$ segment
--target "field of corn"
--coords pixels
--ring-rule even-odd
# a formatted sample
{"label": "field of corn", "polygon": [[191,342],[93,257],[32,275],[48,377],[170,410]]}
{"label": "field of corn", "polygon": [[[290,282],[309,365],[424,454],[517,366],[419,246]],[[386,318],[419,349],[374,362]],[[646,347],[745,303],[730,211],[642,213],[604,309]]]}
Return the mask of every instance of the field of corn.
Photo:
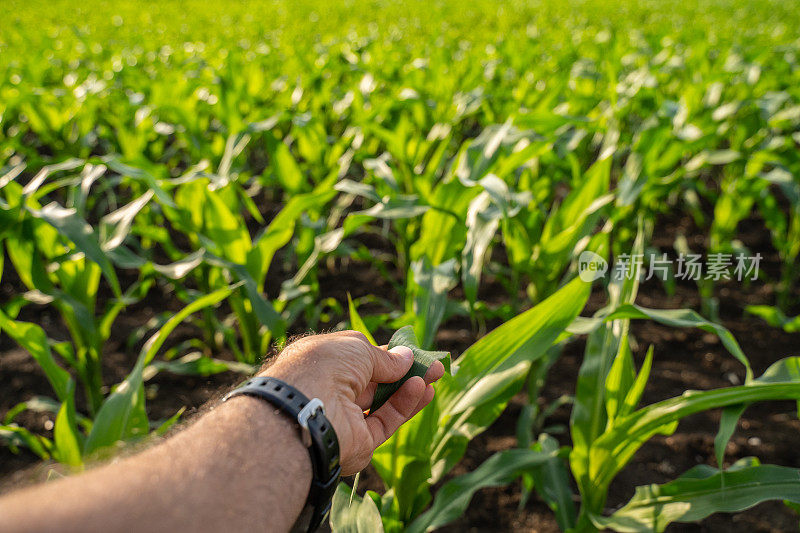
{"label": "field of corn", "polygon": [[[422,348],[451,351],[452,362],[433,403],[378,449],[368,470],[339,487],[330,523],[335,531],[661,531],[796,531],[800,506],[800,403],[800,267],[800,11],[793,2],[745,0],[663,1],[542,0],[505,2],[272,1],[48,2],[10,0],[0,7],[0,422],[0,491],[77,470],[153,433],[161,435],[223,389],[240,381],[295,333],[355,328],[382,344],[400,327],[411,326]],[[593,282],[578,274],[585,255],[608,262],[607,273]],[[681,270],[688,256],[700,256],[701,275],[687,278]],[[743,259],[759,260],[740,276]]]}

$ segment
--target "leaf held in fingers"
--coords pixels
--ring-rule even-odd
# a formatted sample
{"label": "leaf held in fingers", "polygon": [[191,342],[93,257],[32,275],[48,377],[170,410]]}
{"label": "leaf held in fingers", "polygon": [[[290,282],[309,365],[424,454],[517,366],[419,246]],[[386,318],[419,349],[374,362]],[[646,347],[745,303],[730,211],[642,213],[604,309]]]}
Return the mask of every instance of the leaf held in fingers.
{"label": "leaf held in fingers", "polygon": [[393,383],[383,384],[378,384],[371,407],[369,412],[374,412],[378,409],[409,379],[413,376],[424,377],[429,367],[436,361],[442,361],[446,371],[450,372],[450,352],[422,350],[418,345],[418,341],[411,326],[405,326],[395,332],[388,344],[389,349],[399,346],[405,346],[411,349],[414,355],[414,361],[412,366],[403,378]]}

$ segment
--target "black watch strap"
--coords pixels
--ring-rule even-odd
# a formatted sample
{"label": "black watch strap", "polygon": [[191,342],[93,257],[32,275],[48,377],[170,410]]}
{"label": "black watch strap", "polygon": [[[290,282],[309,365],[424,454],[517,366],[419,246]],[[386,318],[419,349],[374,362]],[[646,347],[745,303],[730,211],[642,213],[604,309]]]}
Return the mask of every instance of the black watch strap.
{"label": "black watch strap", "polygon": [[268,377],[254,377],[225,396],[223,402],[237,395],[246,395],[263,399],[280,409],[299,425],[303,444],[308,448],[311,459],[313,474],[312,484],[301,516],[295,524],[293,531],[315,531],[330,512],[332,499],[338,484],[341,471],[339,460],[339,446],[337,437],[331,423],[327,420],[322,402],[316,398],[310,400],[294,387],[276,378]]}

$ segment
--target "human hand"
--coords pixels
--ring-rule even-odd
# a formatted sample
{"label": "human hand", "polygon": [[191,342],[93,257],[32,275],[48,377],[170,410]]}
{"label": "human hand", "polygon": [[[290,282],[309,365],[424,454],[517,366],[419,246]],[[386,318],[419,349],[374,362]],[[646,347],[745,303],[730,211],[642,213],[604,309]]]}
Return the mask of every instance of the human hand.
{"label": "human hand", "polygon": [[327,417],[332,424],[339,440],[342,475],[352,475],[367,466],[375,449],[388,438],[403,424],[428,404],[434,397],[433,383],[444,375],[444,367],[438,360],[429,369],[424,378],[413,376],[375,413],[364,414],[371,404],[378,383],[390,383],[401,379],[409,370],[413,361],[413,354],[410,349],[400,346],[390,352],[384,347],[373,346],[363,334],[353,331],[342,331],[334,333],[304,337],[286,347],[272,365],[263,370],[258,375],[276,377],[294,386],[310,398],[317,397],[324,403]]}

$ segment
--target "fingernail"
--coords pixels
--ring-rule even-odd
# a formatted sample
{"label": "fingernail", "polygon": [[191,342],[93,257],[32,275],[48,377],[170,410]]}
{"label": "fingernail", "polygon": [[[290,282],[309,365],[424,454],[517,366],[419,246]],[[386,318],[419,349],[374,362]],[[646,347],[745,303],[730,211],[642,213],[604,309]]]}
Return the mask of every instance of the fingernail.
{"label": "fingernail", "polygon": [[405,346],[397,346],[389,350],[389,352],[404,358],[407,359],[413,359],[413,353],[411,349]]}

